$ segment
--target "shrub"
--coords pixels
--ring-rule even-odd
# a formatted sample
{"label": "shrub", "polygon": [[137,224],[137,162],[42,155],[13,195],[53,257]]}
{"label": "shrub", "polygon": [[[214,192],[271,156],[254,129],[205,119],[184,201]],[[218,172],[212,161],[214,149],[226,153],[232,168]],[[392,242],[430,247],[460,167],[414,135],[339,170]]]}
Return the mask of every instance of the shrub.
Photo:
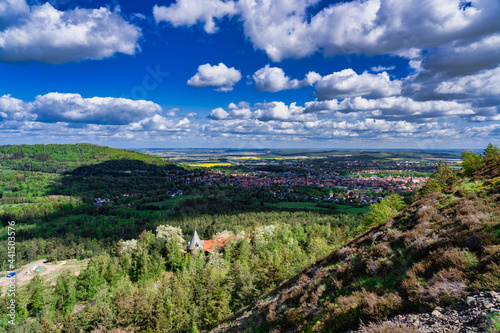
{"label": "shrub", "polygon": [[481,222],[477,217],[477,216],[468,214],[470,215],[461,215],[457,217],[463,226],[470,230],[476,230],[480,228],[481,226]]}
{"label": "shrub", "polygon": [[329,331],[333,332],[342,331],[346,329],[350,325],[359,317],[359,299],[355,294],[350,296],[341,296],[337,298],[336,303],[332,303],[328,302],[325,303],[325,309],[326,315],[324,316],[323,331]]}
{"label": "shrub", "polygon": [[424,204],[418,209],[416,214],[418,218],[418,223],[427,223],[434,218],[435,218],[438,213],[437,209],[431,204]]}
{"label": "shrub", "polygon": [[490,143],[489,143],[485,150],[484,150],[483,154],[486,159],[496,159],[500,158],[500,148],[497,146]]}
{"label": "shrub", "polygon": [[327,313],[327,317],[324,323],[328,331],[336,332],[344,330],[355,323],[360,316],[369,320],[378,319],[382,319],[392,314],[400,308],[402,304],[402,298],[396,293],[388,293],[380,296],[375,293],[363,290],[354,292],[349,296],[341,296],[337,298],[336,303],[325,303],[325,309]]}
{"label": "shrub", "polygon": [[293,303],[303,292],[304,291],[301,285],[297,285],[285,291],[280,293],[279,303],[284,302]]}
{"label": "shrub", "polygon": [[426,284],[425,281],[420,280],[417,274],[418,270],[415,266],[410,271],[406,279],[402,283],[403,289],[407,292],[409,300],[418,304],[424,307],[431,308],[439,304],[446,305],[452,304],[465,295],[467,287],[466,284],[465,274],[455,268],[444,269],[436,273],[430,281]]}
{"label": "shrub", "polygon": [[298,308],[289,308],[284,314],[284,319],[285,319],[282,325],[286,327],[297,327],[298,323],[302,321],[305,317],[301,310]]}
{"label": "shrub", "polygon": [[449,305],[453,304],[466,294],[467,287],[465,284],[465,274],[457,269],[455,268],[441,270],[437,273],[436,273],[432,281],[429,285],[428,292],[428,300],[432,305],[432,303]]}
{"label": "shrub", "polygon": [[495,312],[497,313],[494,313],[489,316],[489,320],[490,322],[488,327],[487,330],[488,333],[496,333],[500,332],[500,312]]}
{"label": "shrub", "polygon": [[478,263],[477,262],[477,259],[473,253],[457,248],[451,248],[443,252],[440,250],[430,253],[431,260],[435,262],[435,265],[440,267],[447,268],[451,267],[456,268],[460,270],[466,270]]}
{"label": "shrub", "polygon": [[180,243],[182,245],[183,245],[185,241],[183,237],[182,230],[181,228],[168,225],[159,225],[156,229],[156,238],[164,240],[168,243],[173,241],[174,239]]}
{"label": "shrub", "polygon": [[370,211],[367,215],[365,222],[365,228],[371,228],[371,227],[385,224],[388,220],[396,216],[397,213],[405,207],[405,204],[401,197],[397,195],[392,195],[387,197],[383,200],[379,202],[372,205]]}
{"label": "shrub", "polygon": [[434,193],[438,193],[442,191],[441,187],[435,179],[428,179],[424,186],[417,192],[420,197],[424,197]]}
{"label": "shrub", "polygon": [[348,246],[347,246],[338,250],[337,255],[338,255],[338,259],[342,261],[348,261],[352,259],[355,255],[356,253],[356,249],[354,249]]}
{"label": "shrub", "polygon": [[397,292],[393,292],[385,294],[381,296],[370,292],[371,293],[366,293],[362,296],[361,305],[361,313],[369,316],[374,319],[381,319],[385,318],[396,310],[400,308],[402,304],[402,300]]}
{"label": "shrub", "polygon": [[385,257],[389,256],[389,254],[393,253],[391,248],[388,244],[384,242],[385,243],[380,243],[373,246],[370,249],[369,255],[374,258]]}
{"label": "shrub", "polygon": [[472,289],[483,290],[496,290],[500,289],[500,265],[492,261],[487,267],[487,271],[484,273],[479,275],[476,281],[472,285]]}

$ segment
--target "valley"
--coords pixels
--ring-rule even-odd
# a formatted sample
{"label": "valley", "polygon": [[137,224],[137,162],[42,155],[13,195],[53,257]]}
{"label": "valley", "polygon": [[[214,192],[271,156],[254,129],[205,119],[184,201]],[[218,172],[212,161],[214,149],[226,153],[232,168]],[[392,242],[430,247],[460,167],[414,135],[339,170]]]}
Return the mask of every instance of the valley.
{"label": "valley", "polygon": [[[8,260],[7,246],[0,248],[2,275],[9,274],[12,260],[19,270],[16,297],[16,321],[22,329],[49,332],[95,331],[100,330],[135,332],[242,331],[341,332],[399,314],[430,310],[458,302],[470,292],[497,290],[499,229],[498,186],[500,151],[492,145],[479,155],[473,152],[353,151],[346,152],[330,151],[202,151],[190,152],[147,150],[136,152],[85,144],[71,145],[0,146],[0,217],[3,224],[0,237],[7,244],[10,221],[15,221],[15,259]],[[187,247],[195,232],[209,248],[193,251]],[[9,318],[4,311],[0,327],[7,328]],[[1,302],[10,301],[5,293]]]}

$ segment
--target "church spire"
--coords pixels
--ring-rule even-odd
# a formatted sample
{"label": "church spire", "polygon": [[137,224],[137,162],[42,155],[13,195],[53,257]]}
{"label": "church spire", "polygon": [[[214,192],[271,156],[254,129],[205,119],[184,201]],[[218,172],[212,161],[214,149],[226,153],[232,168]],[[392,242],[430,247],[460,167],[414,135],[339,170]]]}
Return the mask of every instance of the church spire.
{"label": "church spire", "polygon": [[190,252],[197,249],[204,249],[203,245],[203,241],[201,241],[196,230],[195,228],[195,230],[191,240],[188,244],[187,248],[188,252]]}

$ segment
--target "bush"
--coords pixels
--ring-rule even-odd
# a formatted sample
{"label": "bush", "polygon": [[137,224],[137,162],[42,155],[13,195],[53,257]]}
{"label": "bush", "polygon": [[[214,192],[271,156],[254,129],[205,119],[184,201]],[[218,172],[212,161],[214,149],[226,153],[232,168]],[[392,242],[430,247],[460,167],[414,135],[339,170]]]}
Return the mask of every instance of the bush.
{"label": "bush", "polygon": [[379,296],[374,293],[366,293],[362,296],[361,305],[361,313],[369,316],[374,319],[383,319],[392,314],[396,310],[400,308],[402,304],[402,300],[397,292],[391,293],[393,292]]}
{"label": "bush", "polygon": [[431,280],[427,283],[420,278],[417,274],[420,270],[417,263],[409,272],[407,278],[403,281],[402,285],[404,289],[408,294],[409,300],[426,308],[432,308],[439,304],[444,305],[449,305],[454,303],[466,294],[467,285],[466,284],[465,274],[456,268],[444,269],[434,274]]}
{"label": "bush", "polygon": [[401,197],[397,195],[392,195],[387,197],[383,200],[379,202],[372,205],[370,211],[367,215],[364,226],[367,228],[371,228],[371,227],[385,224],[388,220],[396,216],[397,213],[405,207],[405,204]]}
{"label": "bush", "polygon": [[489,316],[489,318],[490,322],[488,327],[487,330],[488,333],[496,333],[500,332],[500,312],[497,312]]}
{"label": "bush", "polygon": [[349,296],[341,296],[337,298],[336,303],[328,303],[325,308],[328,314],[325,323],[327,330],[333,332],[342,331],[352,325],[358,320],[360,316],[368,320],[383,319],[390,315],[395,313],[402,305],[402,300],[398,293],[388,293],[380,296],[375,293],[363,290],[354,292]]}
{"label": "bush", "polygon": [[477,280],[472,284],[472,289],[483,290],[500,290],[500,265],[492,261],[487,267],[487,271],[484,273],[478,276]]}
{"label": "bush", "polygon": [[449,305],[453,304],[466,294],[467,287],[465,284],[465,274],[454,267],[450,269],[442,270],[435,274],[433,281],[429,284],[428,293],[429,302],[439,304]]}

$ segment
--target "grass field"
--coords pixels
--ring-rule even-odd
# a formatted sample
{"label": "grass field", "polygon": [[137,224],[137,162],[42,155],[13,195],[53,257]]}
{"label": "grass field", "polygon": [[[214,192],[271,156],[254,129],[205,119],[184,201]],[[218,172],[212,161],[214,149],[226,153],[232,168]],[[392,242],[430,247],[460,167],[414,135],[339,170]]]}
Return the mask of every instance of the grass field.
{"label": "grass field", "polygon": [[21,203],[17,204],[0,204],[0,209],[8,208],[8,207],[25,206],[33,204],[31,203]]}
{"label": "grass field", "polygon": [[167,199],[163,201],[153,202],[145,204],[147,206],[151,205],[152,206],[158,206],[166,209],[170,209],[174,207],[177,203],[180,203],[188,199],[190,199],[196,197],[195,195],[183,195],[183,196],[172,198]]}

